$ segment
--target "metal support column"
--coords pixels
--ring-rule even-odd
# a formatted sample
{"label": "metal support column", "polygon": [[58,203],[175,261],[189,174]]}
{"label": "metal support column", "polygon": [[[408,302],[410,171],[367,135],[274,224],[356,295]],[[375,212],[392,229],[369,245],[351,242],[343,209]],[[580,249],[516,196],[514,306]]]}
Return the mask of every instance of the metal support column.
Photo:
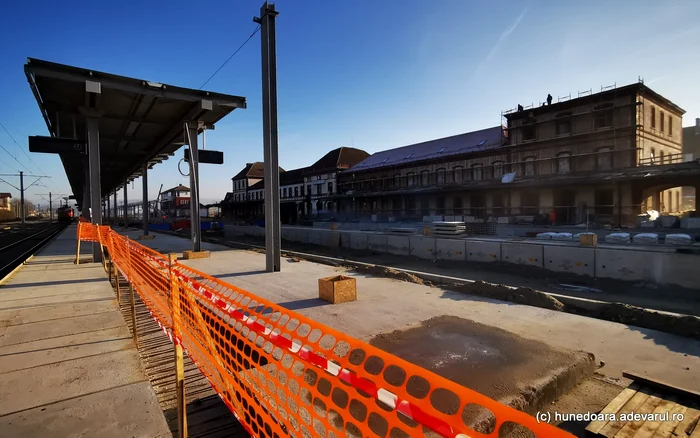
{"label": "metal support column", "polygon": [[116,189],[113,195],[114,209],[113,226],[116,226],[119,217],[118,212],[117,192]]}
{"label": "metal support column", "polygon": [[148,235],[148,214],[149,210],[148,201],[148,180],[147,175],[148,167],[148,163],[144,163],[142,167],[142,211],[143,231],[143,235]]}
{"label": "metal support column", "polygon": [[201,220],[199,214],[199,177],[198,166],[199,162],[198,157],[198,122],[194,121],[187,124],[190,155],[190,193],[191,227],[192,249],[195,253],[201,251]]}
{"label": "metal support column", "polygon": [[[95,117],[88,117],[87,119],[89,158],[90,195],[91,215],[92,224],[98,225],[102,225],[102,210],[100,164],[99,135],[99,119]],[[93,244],[93,262],[101,262],[102,258],[101,247],[98,241]]]}
{"label": "metal support column", "polygon": [[24,187],[24,173],[25,172],[21,171],[19,172],[20,178],[20,210],[21,224],[23,228],[23,230],[26,225],[25,222],[25,210]]}
{"label": "metal support column", "polygon": [[110,223],[111,217],[111,202],[110,197],[108,194],[106,197],[105,217],[106,217],[104,222],[108,224]]}
{"label": "metal support column", "polygon": [[123,204],[124,226],[128,228],[128,208],[127,195],[128,181],[125,180],[124,184],[123,193],[123,200],[124,204]]}
{"label": "metal support column", "polygon": [[279,181],[278,146],[277,105],[276,74],[276,50],[275,21],[277,14],[274,5],[265,2],[260,11],[260,18],[255,19],[261,27],[262,67],[262,77],[264,156],[264,179],[265,183],[264,192],[266,265],[266,271],[271,272],[280,271],[281,241]]}

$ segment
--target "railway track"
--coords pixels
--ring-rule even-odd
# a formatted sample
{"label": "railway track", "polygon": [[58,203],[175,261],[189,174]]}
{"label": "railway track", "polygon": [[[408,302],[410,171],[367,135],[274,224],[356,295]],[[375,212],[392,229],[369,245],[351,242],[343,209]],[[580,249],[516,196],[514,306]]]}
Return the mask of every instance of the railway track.
{"label": "railway track", "polygon": [[24,262],[61,231],[66,228],[68,224],[63,223],[61,224],[48,225],[38,230],[32,229],[26,232],[8,233],[0,235],[0,280],[2,280],[18,266]]}

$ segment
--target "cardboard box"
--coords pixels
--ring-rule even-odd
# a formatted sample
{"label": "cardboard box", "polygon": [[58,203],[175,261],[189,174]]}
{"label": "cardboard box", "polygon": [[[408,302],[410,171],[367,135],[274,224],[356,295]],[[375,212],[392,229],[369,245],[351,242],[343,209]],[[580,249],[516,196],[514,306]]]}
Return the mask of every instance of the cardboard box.
{"label": "cardboard box", "polygon": [[330,302],[334,304],[353,301],[357,300],[356,293],[356,278],[339,275],[337,276],[322,278],[318,280],[319,288],[319,298]]}
{"label": "cardboard box", "polygon": [[580,245],[583,246],[587,246],[596,247],[598,238],[597,234],[581,234],[580,237]]}

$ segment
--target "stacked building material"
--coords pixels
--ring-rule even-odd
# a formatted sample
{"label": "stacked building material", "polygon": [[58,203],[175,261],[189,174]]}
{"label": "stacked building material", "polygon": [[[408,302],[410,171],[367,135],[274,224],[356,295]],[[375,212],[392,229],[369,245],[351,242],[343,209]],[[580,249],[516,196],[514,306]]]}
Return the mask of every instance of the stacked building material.
{"label": "stacked building material", "polygon": [[608,243],[630,243],[630,234],[628,233],[614,233],[607,235],[605,238],[605,242]]}
{"label": "stacked building material", "polygon": [[632,239],[632,243],[636,244],[645,245],[651,245],[658,244],[658,234],[654,233],[640,233],[635,235]]}
{"label": "stacked building material", "polygon": [[665,237],[665,243],[671,245],[692,245],[692,239],[690,235],[686,234],[667,234]]}
{"label": "stacked building material", "polygon": [[438,236],[450,236],[461,235],[465,233],[466,228],[464,222],[446,222],[433,222],[432,227],[432,234]]}
{"label": "stacked building material", "polygon": [[407,235],[416,234],[417,230],[414,228],[389,228],[388,231],[389,233],[403,235],[403,234]]}

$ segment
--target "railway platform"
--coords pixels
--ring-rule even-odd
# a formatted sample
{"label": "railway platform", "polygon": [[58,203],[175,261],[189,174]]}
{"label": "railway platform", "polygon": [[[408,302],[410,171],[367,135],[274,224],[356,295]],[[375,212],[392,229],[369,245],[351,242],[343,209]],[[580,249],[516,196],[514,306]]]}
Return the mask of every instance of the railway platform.
{"label": "railway platform", "polygon": [[118,309],[114,292],[100,264],[74,264],[76,241],[76,225],[71,225],[61,233],[0,285],[0,432],[2,436],[40,436],[161,437],[172,436],[160,408],[156,395],[144,373],[137,350],[124,319]]}

